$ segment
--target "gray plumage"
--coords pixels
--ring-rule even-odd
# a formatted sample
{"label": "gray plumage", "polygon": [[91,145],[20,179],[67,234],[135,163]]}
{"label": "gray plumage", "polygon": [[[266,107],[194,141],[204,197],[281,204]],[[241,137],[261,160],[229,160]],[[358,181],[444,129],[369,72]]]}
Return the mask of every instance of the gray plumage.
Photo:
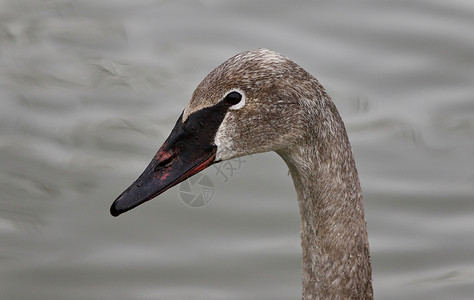
{"label": "gray plumage", "polygon": [[356,167],[344,124],[333,102],[317,80],[294,62],[279,54],[264,48],[235,55],[212,71],[198,86],[184,111],[183,120],[195,111],[214,105],[220,101],[231,91],[239,91],[243,96],[243,102],[228,111],[214,139],[217,149],[216,159],[224,160],[260,152],[275,151],[282,157],[288,166],[296,188],[301,217],[301,243],[303,250],[303,299],[369,299],[373,298],[371,278],[371,264],[361,188]]}

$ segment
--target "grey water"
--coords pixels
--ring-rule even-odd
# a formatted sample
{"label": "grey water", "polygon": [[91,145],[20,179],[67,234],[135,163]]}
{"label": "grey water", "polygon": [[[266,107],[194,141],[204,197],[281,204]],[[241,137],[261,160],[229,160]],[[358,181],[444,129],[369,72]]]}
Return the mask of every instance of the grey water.
{"label": "grey water", "polygon": [[364,197],[372,255],[374,292],[378,299],[474,299],[474,2],[465,0],[445,1],[247,1],[158,1],[2,0],[0,10],[0,299],[299,299],[301,294],[301,252],[299,236],[300,221],[295,192],[285,164],[275,153],[259,154],[211,167],[186,184],[172,188],[159,197],[115,219],[109,213],[110,204],[141,173],[165,139],[200,80],[217,65],[241,51],[264,47],[287,55],[319,79],[332,96],[346,124],[359,171]]}

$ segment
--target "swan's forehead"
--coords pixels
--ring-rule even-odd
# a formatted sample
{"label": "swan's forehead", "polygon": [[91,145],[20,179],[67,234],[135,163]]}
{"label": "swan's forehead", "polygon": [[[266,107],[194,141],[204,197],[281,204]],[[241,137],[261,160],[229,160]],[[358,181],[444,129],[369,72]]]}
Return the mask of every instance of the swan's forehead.
{"label": "swan's forehead", "polygon": [[[237,90],[245,93],[247,98],[261,98],[265,95],[260,95],[264,89],[261,88],[273,84],[277,74],[281,75],[291,62],[289,59],[275,52],[265,49],[259,49],[241,53],[229,59],[208,74],[195,90],[190,101],[185,108],[183,115],[183,122],[192,113],[207,107],[213,106],[223,99],[227,93],[233,90]],[[245,105],[253,105],[249,103]]]}

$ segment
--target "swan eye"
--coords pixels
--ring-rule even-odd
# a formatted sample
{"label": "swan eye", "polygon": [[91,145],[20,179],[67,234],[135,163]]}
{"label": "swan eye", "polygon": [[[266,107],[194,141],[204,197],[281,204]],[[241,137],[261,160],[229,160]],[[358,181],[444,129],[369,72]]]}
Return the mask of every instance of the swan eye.
{"label": "swan eye", "polygon": [[242,95],[238,92],[234,91],[226,95],[226,96],[224,99],[225,103],[232,105],[238,104],[241,100],[242,99]]}

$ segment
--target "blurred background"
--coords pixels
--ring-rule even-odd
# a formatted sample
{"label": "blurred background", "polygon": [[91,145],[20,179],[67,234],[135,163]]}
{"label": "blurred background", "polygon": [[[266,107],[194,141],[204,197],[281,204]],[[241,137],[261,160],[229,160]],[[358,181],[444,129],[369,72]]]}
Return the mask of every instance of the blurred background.
{"label": "blurred background", "polygon": [[[299,299],[301,294],[301,253],[299,233],[300,221],[295,191],[285,163],[274,153],[259,154],[205,171],[206,181],[190,184],[192,191],[175,187],[159,197],[115,219],[109,215],[110,204],[142,172],[168,134],[198,83],[216,66],[241,51],[264,47],[287,55],[319,79],[328,90],[346,122],[363,187],[371,248],[375,297],[382,299],[472,299],[474,292],[474,7],[473,1],[266,1],[50,0],[0,0],[0,299]],[[211,200],[197,209],[184,203],[182,191],[199,195],[201,186],[212,187]]]}

